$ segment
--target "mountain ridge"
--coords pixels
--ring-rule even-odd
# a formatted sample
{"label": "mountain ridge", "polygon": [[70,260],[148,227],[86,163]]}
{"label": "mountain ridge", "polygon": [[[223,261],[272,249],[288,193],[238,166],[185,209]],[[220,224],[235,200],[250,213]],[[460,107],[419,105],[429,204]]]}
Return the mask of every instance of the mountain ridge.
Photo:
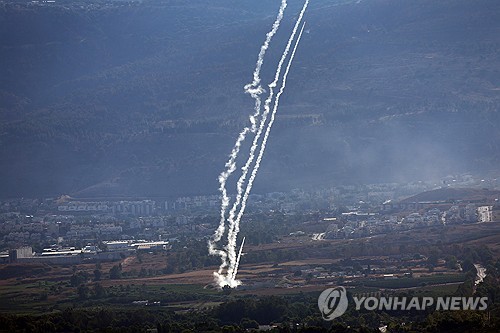
{"label": "mountain ridge", "polygon": [[[0,73],[5,78],[0,86],[0,153],[1,196],[58,195],[64,193],[84,196],[123,195],[181,195],[215,193],[218,187],[217,176],[222,169],[238,132],[247,124],[253,103],[242,88],[250,79],[260,45],[277,9],[277,3],[266,0],[261,8],[220,0],[209,5],[199,0],[182,7],[182,2],[115,3],[83,8],[17,7],[4,5],[0,12],[2,63]],[[267,191],[353,182],[394,181],[437,177],[455,172],[495,170],[500,157],[497,107],[500,96],[499,86],[500,5],[494,1],[418,1],[377,0],[372,2],[346,3],[320,1],[313,4],[306,15],[307,27],[296,57],[260,173],[256,181],[256,190]],[[287,14],[267,56],[263,69],[263,83],[270,79],[300,2],[291,2]],[[69,27],[51,40],[13,33],[13,26],[33,20],[28,30],[34,31],[51,21]]]}

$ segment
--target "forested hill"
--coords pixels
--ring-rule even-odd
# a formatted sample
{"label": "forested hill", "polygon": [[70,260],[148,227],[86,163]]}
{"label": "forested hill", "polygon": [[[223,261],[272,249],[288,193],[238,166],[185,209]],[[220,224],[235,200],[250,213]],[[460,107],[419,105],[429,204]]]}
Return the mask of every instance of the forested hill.
{"label": "forested hill", "polygon": [[484,189],[464,188],[455,188],[446,187],[420,193],[403,200],[401,201],[405,203],[424,202],[448,202],[452,201],[461,202],[473,201],[480,202],[494,202],[500,195],[500,191]]}
{"label": "forested hill", "polygon": [[[278,10],[279,1],[182,0],[174,1],[58,1],[54,4],[0,1],[0,197],[71,194],[84,197],[113,195],[157,196],[216,193],[218,174],[222,169],[238,132],[245,126],[254,101],[243,93],[243,86],[251,80],[257,54]],[[397,0],[337,1],[313,0],[306,15],[306,26],[256,184],[256,191],[271,191],[338,183],[392,181],[433,177],[461,171],[482,172],[497,170],[500,160],[499,102],[500,94],[500,2],[493,0]],[[278,35],[274,39],[262,72],[264,82],[269,82],[302,3],[291,0]]]}

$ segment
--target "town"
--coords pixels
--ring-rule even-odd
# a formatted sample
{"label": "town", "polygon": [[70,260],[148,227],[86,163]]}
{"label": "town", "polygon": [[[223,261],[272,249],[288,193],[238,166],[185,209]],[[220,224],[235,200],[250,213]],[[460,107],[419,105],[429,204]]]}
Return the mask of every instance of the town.
{"label": "town", "polygon": [[[105,200],[101,201],[77,199],[66,196],[57,198],[4,200],[0,206],[0,261],[5,263],[18,261],[24,262],[75,263],[117,260],[124,256],[140,251],[159,250],[168,251],[173,243],[187,239],[208,240],[216,226],[219,203],[219,195],[208,195],[170,199]],[[247,220],[256,219],[271,220],[275,214],[304,216],[304,223],[292,225],[293,230],[283,229],[283,233],[274,236],[296,237],[305,235],[313,240],[330,239],[352,239],[429,227],[464,224],[485,223],[500,219],[498,199],[500,195],[497,179],[475,179],[471,174],[444,178],[438,182],[416,182],[405,184],[394,184],[351,185],[313,191],[295,190],[289,193],[279,192],[250,196]],[[311,224],[317,225],[310,231],[306,231]]]}

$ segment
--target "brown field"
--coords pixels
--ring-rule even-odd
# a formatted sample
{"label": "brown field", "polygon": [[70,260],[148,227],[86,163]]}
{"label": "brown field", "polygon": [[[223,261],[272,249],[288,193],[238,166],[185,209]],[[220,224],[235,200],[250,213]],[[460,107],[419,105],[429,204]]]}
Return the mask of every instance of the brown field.
{"label": "brown field", "polygon": [[[291,268],[311,269],[340,263],[339,253],[332,255],[340,248],[356,248],[373,244],[382,244],[383,248],[396,253],[401,246],[411,246],[417,244],[437,245],[486,246],[491,249],[495,256],[500,257],[500,223],[485,223],[471,225],[449,226],[446,230],[430,228],[393,234],[379,235],[366,238],[350,240],[330,240],[312,241],[309,236],[298,237],[260,246],[249,246],[244,248],[247,255],[255,251],[276,251],[293,249],[311,256],[307,259],[293,260],[285,260],[274,262],[245,263],[245,256],[242,257],[238,277],[243,283],[242,287],[231,292],[239,295],[278,295],[320,291],[329,285],[335,284],[336,278],[316,279],[306,281],[305,277],[294,277]],[[74,272],[86,271],[92,279],[96,267],[95,263],[70,266],[39,264],[18,264],[0,264],[0,310],[11,311],[34,310],[45,311],[62,302],[70,300],[74,303],[77,299],[76,288],[69,286],[69,281]],[[168,260],[168,253],[146,253],[139,256],[135,255],[125,258],[119,262],[100,263],[104,278],[99,283],[106,288],[114,287],[143,286],[150,288],[158,288],[162,286],[186,286],[188,292],[193,285],[197,291],[204,288],[213,289],[213,272],[218,268],[214,266],[182,273],[140,277],[126,277],[119,280],[111,280],[105,275],[113,266],[121,263],[124,272],[138,272],[142,269],[164,269]],[[458,273],[445,267],[442,259],[432,272],[417,263],[412,268],[414,277],[423,279]],[[380,261],[387,261],[388,265],[393,265],[391,257],[372,254],[353,258],[360,259],[376,259]],[[424,288],[456,288],[457,282],[441,283],[437,280]],[[39,300],[40,293],[48,293],[46,300]],[[93,286],[94,281],[88,281],[89,288]],[[353,278],[346,276],[346,282]]]}

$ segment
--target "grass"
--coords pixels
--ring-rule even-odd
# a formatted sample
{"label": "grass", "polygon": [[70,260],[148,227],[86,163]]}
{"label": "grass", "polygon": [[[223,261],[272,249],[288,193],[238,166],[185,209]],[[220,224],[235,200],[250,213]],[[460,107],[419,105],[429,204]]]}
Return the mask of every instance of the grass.
{"label": "grass", "polygon": [[[448,274],[444,275],[436,275],[414,278],[402,278],[386,280],[379,280],[362,282],[365,287],[373,287],[391,289],[414,288],[421,287],[425,287],[429,285],[440,285],[452,283],[459,283],[465,281],[465,274]],[[435,286],[438,287],[443,287],[441,286]]]}

